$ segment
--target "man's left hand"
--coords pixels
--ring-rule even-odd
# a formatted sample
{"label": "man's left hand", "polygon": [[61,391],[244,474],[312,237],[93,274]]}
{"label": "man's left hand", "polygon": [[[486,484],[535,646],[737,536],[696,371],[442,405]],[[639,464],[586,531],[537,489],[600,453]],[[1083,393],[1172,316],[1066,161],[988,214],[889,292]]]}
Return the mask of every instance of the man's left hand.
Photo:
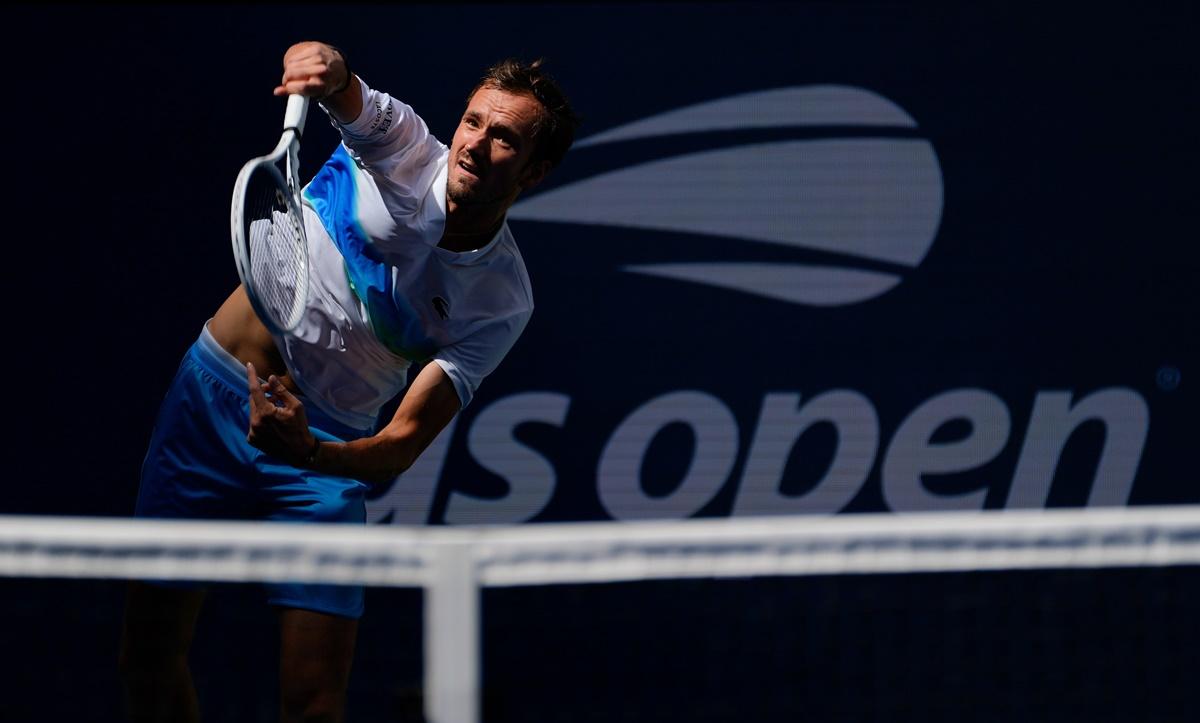
{"label": "man's left hand", "polygon": [[315,443],[315,439],[308,427],[306,415],[302,402],[286,388],[277,376],[271,375],[266,382],[260,381],[252,364],[247,363],[250,420],[247,438],[248,443],[266,453],[298,466],[303,465]]}

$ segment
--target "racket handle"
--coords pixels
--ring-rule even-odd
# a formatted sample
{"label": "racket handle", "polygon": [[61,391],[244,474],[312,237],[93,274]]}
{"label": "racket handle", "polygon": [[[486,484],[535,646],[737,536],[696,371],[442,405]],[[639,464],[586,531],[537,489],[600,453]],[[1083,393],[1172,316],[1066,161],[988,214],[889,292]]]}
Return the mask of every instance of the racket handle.
{"label": "racket handle", "polygon": [[308,105],[308,98],[297,94],[288,95],[283,130],[295,130],[298,135],[302,135],[305,122]]}

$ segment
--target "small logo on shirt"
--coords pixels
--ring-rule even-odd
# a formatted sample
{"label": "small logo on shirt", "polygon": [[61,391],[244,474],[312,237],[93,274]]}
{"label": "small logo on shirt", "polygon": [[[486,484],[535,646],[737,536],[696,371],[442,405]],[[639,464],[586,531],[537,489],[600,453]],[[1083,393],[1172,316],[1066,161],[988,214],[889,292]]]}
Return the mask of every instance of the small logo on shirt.
{"label": "small logo on shirt", "polygon": [[435,309],[442,320],[446,320],[449,315],[449,305],[446,300],[439,296],[435,296],[432,300],[432,303]]}

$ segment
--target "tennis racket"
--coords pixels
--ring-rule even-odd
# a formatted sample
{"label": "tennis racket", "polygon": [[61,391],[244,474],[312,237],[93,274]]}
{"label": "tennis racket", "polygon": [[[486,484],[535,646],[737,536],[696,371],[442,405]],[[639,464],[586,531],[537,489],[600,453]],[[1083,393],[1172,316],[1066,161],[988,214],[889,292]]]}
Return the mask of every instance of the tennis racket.
{"label": "tennis racket", "polygon": [[[249,160],[240,170],[234,187],[231,211],[231,230],[233,250],[238,273],[256,313],[272,333],[279,335],[295,330],[303,315],[307,301],[309,278],[307,241],[301,209],[298,152],[309,100],[301,95],[290,95],[287,102],[282,137],[271,154]],[[287,175],[278,168],[282,161]]]}

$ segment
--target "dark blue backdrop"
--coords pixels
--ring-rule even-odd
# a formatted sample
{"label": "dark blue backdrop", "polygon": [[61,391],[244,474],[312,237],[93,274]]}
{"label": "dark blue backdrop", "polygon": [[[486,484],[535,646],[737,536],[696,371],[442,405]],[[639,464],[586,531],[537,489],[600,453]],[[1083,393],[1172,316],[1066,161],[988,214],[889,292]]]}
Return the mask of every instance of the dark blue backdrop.
{"label": "dark blue backdrop", "polygon": [[[27,481],[6,495],[5,512],[123,515],[131,509],[142,450],[161,394],[182,352],[237,281],[226,242],[229,186],[241,163],[271,142],[282,102],[270,95],[283,50],[296,39],[321,38],[344,47],[362,77],[412,103],[442,140],[449,140],[467,90],[485,65],[505,55],[546,56],[586,120],[581,138],[692,105],[771,90],[840,86],[898,109],[912,124],[869,125],[863,112],[808,126],[777,109],[740,104],[744,117],[716,130],[693,118],[664,135],[579,148],[538,193],[701,153],[790,141],[927,142],[934,158],[924,251],[902,264],[825,250],[696,233],[571,221],[512,220],[534,281],[537,313],[518,346],[420,468],[373,503],[373,519],[438,522],[597,519],[645,514],[679,517],[753,511],[751,486],[763,500],[829,495],[820,511],[1007,505],[1023,451],[1053,485],[1043,505],[1080,505],[1107,474],[1117,504],[1192,502],[1200,498],[1190,477],[1194,435],[1189,375],[1196,350],[1193,188],[1196,62],[1184,43],[1195,12],[1166,7],[1071,10],[857,4],[679,5],[450,7],[303,6],[283,15],[271,8],[7,9],[20,54],[4,121],[11,148],[7,192],[13,253],[25,262],[9,265],[10,347],[16,359],[12,476]],[[628,270],[634,265],[702,262],[829,265],[899,276],[899,285],[859,302],[820,307]],[[825,421],[782,429],[772,465],[748,464],[766,397],[791,410],[835,389],[858,394],[851,417],[876,414],[873,444],[833,451],[849,430]],[[816,177],[763,172],[762,197],[777,195],[782,235],[813,235],[810,208],[788,207],[788,198],[838,198],[837,166]],[[644,181],[649,205],[675,203],[682,219],[715,193],[669,171]],[[1066,393],[1063,410],[1115,392],[1108,416],[1034,421],[1038,393]],[[861,219],[883,243],[904,214],[859,202],[833,224],[834,233]],[[960,420],[907,431],[908,442],[894,442],[906,419],[938,396],[963,390],[935,414]],[[317,112],[306,140],[306,172],[314,172],[337,139]],[[573,196],[619,224],[622,207],[586,188]],[[711,417],[719,450],[695,461],[696,431]],[[895,163],[850,149],[835,158],[850,166]],[[884,180],[902,212],[905,168]],[[730,169],[730,184],[755,179],[753,166]],[[1105,470],[1108,463],[1133,458],[1133,472]],[[623,424],[647,428],[623,439]],[[1123,449],[1101,450],[1124,435]]]}
{"label": "dark blue backdrop", "polygon": [[[182,353],[237,282],[228,243],[228,194],[239,166],[273,142],[283,103],[270,94],[288,43],[319,38],[344,48],[361,77],[409,102],[445,142],[482,67],[504,56],[545,56],[585,119],[581,139],[700,103],[732,98],[724,127],[693,111],[663,134],[577,148],[511,221],[533,280],[537,311],[523,338],[454,426],[409,476],[375,493],[373,521],[442,523],[707,516],[808,507],[817,512],[974,507],[1200,502],[1194,471],[1196,326],[1195,181],[1197,107],[1196,10],[1167,4],[1070,9],[1007,4],[672,4],[654,5],[364,6],[96,8],[29,6],[3,10],[10,46],[6,90],[9,357],[8,489],[2,513],[125,515],[132,509],[141,457],[163,392]],[[714,190],[659,164],[754,148],[841,149],[844,165],[821,165],[812,176],[763,168],[761,198],[778,203],[780,235],[808,233],[806,210],[837,207],[863,178],[886,178],[876,200],[832,222],[843,233],[860,221],[884,244],[909,202],[933,229],[907,263],[825,247],[686,231]],[[841,268],[900,279],[893,288],[855,301],[813,305],[722,286],[703,270],[700,282],[636,272],[633,266],[726,262]],[[795,88],[799,98],[824,85],[849,89],[860,104],[821,123],[764,103],[760,92]],[[667,227],[648,228],[589,183],[640,174],[646,205],[679,210]],[[859,151],[878,139],[933,151],[932,176]],[[312,174],[337,142],[333,129],[314,111],[305,140],[305,173]],[[559,192],[572,195],[576,217],[534,221],[533,210]],[[728,183],[753,182],[755,157],[744,156]],[[894,111],[889,122],[870,123],[870,101]],[[105,655],[108,631],[88,635]],[[611,224],[582,218],[596,208]]]}

